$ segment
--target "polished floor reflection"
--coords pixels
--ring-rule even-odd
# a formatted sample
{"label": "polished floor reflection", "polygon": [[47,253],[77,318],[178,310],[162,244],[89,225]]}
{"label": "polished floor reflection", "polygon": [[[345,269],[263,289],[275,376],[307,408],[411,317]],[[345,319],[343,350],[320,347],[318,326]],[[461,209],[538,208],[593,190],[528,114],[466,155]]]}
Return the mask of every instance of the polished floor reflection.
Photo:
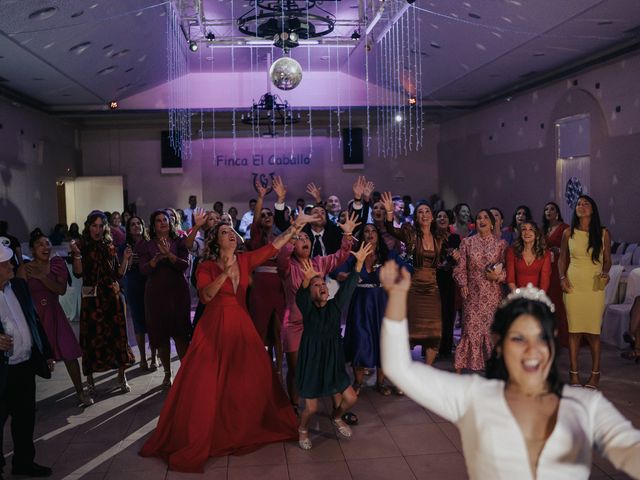
{"label": "polished floor reflection", "polygon": [[[369,388],[364,389],[354,410],[360,416],[360,425],[354,428],[354,436],[348,440],[338,439],[326,415],[330,404],[324,401],[324,413],[316,416],[312,429],[313,450],[307,452],[299,449],[296,443],[281,443],[270,445],[247,456],[218,458],[209,460],[204,475],[168,472],[165,463],[156,459],[143,459],[136,453],[155,425],[166,394],[160,387],[163,377],[161,372],[143,374],[136,364],[128,373],[131,393],[123,395],[116,390],[115,372],[96,376],[98,397],[95,405],[85,409],[78,407],[69,378],[62,364],[58,364],[52,380],[37,379],[38,408],[35,437],[38,463],[52,466],[55,479],[165,479],[190,478],[283,480],[288,479],[384,479],[403,480],[408,479],[451,480],[467,478],[459,438],[455,426],[426,411],[407,398],[394,396],[384,397]],[[601,389],[636,426],[640,428],[640,365],[620,359],[618,350],[604,347]],[[627,478],[606,461],[595,456],[592,479]],[[10,466],[11,438],[8,423],[5,429],[5,453]],[[580,354],[585,380],[588,367],[586,350]],[[562,351],[560,364],[563,371],[568,371],[566,351]],[[451,361],[442,361],[436,366],[446,369],[452,369]],[[6,467],[5,478],[10,478],[10,469]],[[180,364],[174,360],[174,371]]]}

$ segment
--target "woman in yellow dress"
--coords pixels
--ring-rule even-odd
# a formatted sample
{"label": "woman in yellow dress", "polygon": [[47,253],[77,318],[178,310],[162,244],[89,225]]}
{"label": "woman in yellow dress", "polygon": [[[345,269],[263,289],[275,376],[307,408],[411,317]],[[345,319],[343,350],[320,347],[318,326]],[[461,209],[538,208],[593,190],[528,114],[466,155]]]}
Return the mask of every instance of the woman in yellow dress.
{"label": "woman in yellow dress", "polygon": [[561,284],[564,294],[569,334],[570,372],[570,386],[581,386],[578,367],[578,352],[582,336],[586,337],[591,351],[592,361],[591,375],[584,388],[598,389],[600,377],[600,333],[605,300],[605,288],[609,280],[609,270],[611,265],[609,232],[601,224],[597,206],[593,199],[586,195],[581,195],[575,207],[570,229],[566,229],[563,234],[558,265]]}

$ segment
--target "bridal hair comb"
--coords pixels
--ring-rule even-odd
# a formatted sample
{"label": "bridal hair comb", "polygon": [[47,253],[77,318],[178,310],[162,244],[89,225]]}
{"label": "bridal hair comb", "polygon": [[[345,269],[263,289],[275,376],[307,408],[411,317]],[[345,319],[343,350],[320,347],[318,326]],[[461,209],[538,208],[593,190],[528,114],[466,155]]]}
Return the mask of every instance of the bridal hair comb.
{"label": "bridal hair comb", "polygon": [[555,312],[555,306],[543,290],[534,287],[532,283],[528,283],[526,287],[517,288],[516,290],[509,294],[501,304],[501,307],[504,307],[513,301],[520,299],[524,299],[541,302],[548,306],[551,312]]}

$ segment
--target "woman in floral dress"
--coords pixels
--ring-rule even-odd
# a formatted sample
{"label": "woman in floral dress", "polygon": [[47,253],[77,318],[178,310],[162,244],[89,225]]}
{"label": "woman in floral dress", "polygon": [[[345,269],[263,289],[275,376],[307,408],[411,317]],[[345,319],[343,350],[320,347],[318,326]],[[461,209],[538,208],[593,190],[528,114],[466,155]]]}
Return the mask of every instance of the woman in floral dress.
{"label": "woman in floral dress", "polygon": [[87,218],[81,240],[77,243],[73,240],[70,245],[73,259],[73,274],[83,278],[82,297],[80,321],[80,344],[82,351],[82,366],[91,393],[95,388],[93,373],[118,369],[118,386],[123,394],[130,391],[125,375],[125,369],[132,365],[135,359],[128,344],[123,296],[120,291],[118,280],[122,277],[127,268],[132,255],[131,247],[124,250],[122,264],[119,264],[116,249],[112,242],[106,216],[103,212],[97,210],[90,213]]}
{"label": "woman in floral dress", "polygon": [[479,371],[485,369],[485,362],[491,355],[492,347],[490,328],[494,314],[503,297],[500,283],[505,282],[506,274],[504,267],[506,242],[497,238],[493,234],[495,219],[489,210],[483,209],[476,216],[476,230],[479,234],[463,239],[461,244],[459,261],[454,270],[454,278],[460,288],[463,301],[462,337],[456,349],[454,365],[458,374],[464,369]]}

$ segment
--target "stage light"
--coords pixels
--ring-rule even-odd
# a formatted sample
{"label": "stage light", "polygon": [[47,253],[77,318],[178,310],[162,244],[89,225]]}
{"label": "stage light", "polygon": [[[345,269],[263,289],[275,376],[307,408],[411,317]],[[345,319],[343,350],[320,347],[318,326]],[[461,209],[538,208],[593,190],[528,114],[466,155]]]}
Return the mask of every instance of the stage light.
{"label": "stage light", "polygon": [[118,102],[115,100],[113,100],[109,102],[108,107],[112,110],[116,110],[118,107]]}
{"label": "stage light", "polygon": [[193,41],[189,41],[189,48],[192,52],[196,52],[198,50],[198,46],[197,42]]}
{"label": "stage light", "polygon": [[215,40],[215,34],[214,36],[213,32],[208,32],[205,37],[208,40],[206,41],[213,42],[211,41]]}
{"label": "stage light", "polygon": [[411,5],[411,4],[415,3],[415,0],[407,0],[407,3]]}
{"label": "stage light", "polygon": [[352,33],[351,38],[353,40],[359,40],[361,37],[360,33],[356,30]]}
{"label": "stage light", "polygon": [[395,117],[395,121],[399,123],[402,122],[403,118],[401,114],[397,113]]}
{"label": "stage light", "polygon": [[411,106],[413,106],[417,104],[417,100],[415,96],[412,96],[408,98],[408,104]]}

